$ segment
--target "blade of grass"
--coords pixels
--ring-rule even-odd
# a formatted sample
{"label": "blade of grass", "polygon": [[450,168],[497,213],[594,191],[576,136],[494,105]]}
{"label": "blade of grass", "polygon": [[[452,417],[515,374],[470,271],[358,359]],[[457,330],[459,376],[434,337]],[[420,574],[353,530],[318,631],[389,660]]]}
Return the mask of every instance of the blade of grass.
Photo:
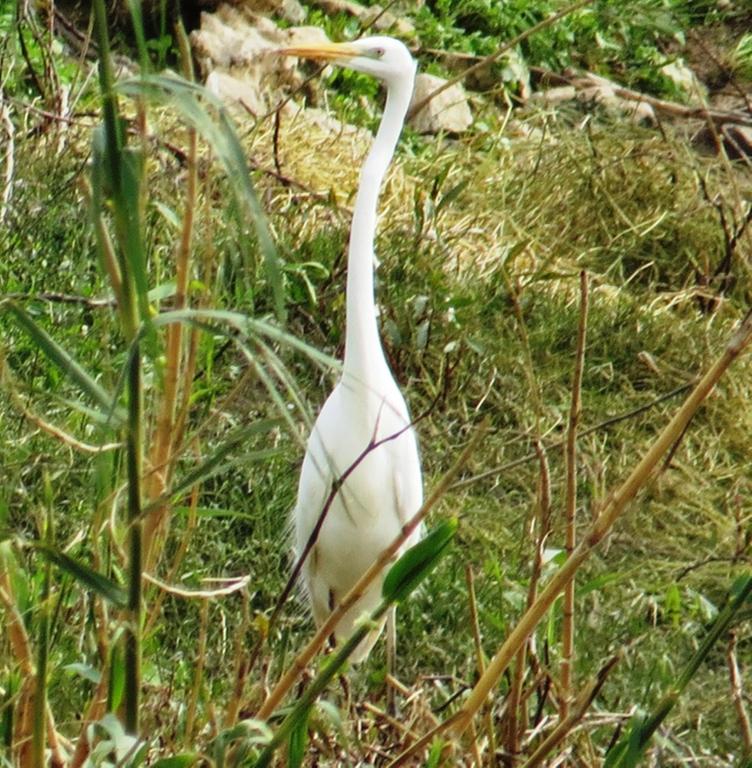
{"label": "blade of grass", "polygon": [[[34,682],[35,689],[34,702],[32,747],[32,763],[35,768],[43,768],[45,764],[45,737],[47,722],[47,697],[48,657],[50,637],[49,627],[50,623],[50,609],[51,563],[48,558],[42,576],[42,582],[39,600],[39,611],[37,641],[37,661]],[[45,493],[48,505],[46,525],[43,533],[47,546],[51,545],[53,538],[52,497],[49,477],[45,475]]]}
{"label": "blade of grass", "polygon": [[124,588],[109,578],[85,565],[67,554],[58,548],[46,542],[25,542],[26,546],[31,547],[86,588],[92,590],[117,607],[125,607],[127,603],[127,594]]}
{"label": "blade of grass", "polygon": [[18,324],[32,339],[44,355],[105,411],[108,419],[113,419],[116,424],[122,421],[125,415],[122,409],[116,406],[114,398],[107,393],[85,369],[20,307],[12,302],[7,302],[0,305],[9,310]]}
{"label": "blade of grass", "polygon": [[[580,309],[571,396],[570,408],[565,451],[566,473],[566,487],[565,510],[566,531],[565,550],[568,557],[572,553],[576,544],[577,470],[577,431],[582,409],[581,397],[588,315],[588,278],[584,269],[580,274]],[[562,655],[560,671],[559,716],[563,722],[569,714],[569,701],[572,684],[572,669],[574,653],[575,605],[575,579],[573,578],[564,589],[562,616]]]}
{"label": "blade of grass", "polygon": [[[284,287],[280,260],[248,170],[248,163],[229,114],[223,104],[203,87],[174,75],[170,76],[149,76],[123,82],[119,87],[121,92],[134,96],[147,96],[168,104],[177,110],[209,143],[223,165],[233,188],[239,209],[249,215],[254,224],[272,294],[275,311],[278,321],[284,323],[286,314],[284,298]],[[203,104],[209,104],[216,114],[216,119]]]}

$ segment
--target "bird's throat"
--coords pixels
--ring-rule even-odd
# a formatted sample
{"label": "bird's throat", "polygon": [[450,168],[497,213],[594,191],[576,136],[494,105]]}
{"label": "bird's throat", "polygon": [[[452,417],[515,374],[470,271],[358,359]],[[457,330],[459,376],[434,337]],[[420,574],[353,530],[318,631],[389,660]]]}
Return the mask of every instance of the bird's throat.
{"label": "bird's throat", "polygon": [[379,335],[374,294],[374,248],[379,194],[387,170],[394,154],[411,98],[414,78],[407,78],[402,82],[393,85],[388,89],[385,109],[380,126],[362,170],[353,216],[349,245],[346,311],[346,335],[344,373],[363,381],[372,380],[375,374],[388,370]]}

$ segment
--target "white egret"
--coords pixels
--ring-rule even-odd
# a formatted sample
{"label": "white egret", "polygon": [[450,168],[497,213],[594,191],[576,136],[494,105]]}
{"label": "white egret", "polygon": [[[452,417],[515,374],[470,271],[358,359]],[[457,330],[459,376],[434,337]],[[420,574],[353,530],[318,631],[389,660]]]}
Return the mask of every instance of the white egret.
{"label": "white egret", "polygon": [[[303,582],[310,598],[314,618],[319,625],[365,571],[398,534],[403,524],[420,508],[423,496],[421,470],[416,436],[410,422],[407,406],[387,363],[380,340],[374,296],[374,243],[379,192],[398,140],[413,91],[416,65],[405,45],[388,37],[371,37],[344,44],[303,45],[285,49],[284,54],[321,60],[374,76],[385,84],[387,93],[383,118],[361,173],[352,222],[348,254],[345,356],[342,376],[322,408],[310,435],[302,468],[294,517],[296,558],[306,557],[302,567]],[[377,580],[341,620],[334,630],[337,642],[348,638],[358,617],[374,608],[380,600],[382,578]],[[383,623],[362,642],[351,659],[358,661],[366,656],[383,629]],[[344,477],[321,522],[326,500]],[[415,544],[421,533],[417,530],[402,548]]]}

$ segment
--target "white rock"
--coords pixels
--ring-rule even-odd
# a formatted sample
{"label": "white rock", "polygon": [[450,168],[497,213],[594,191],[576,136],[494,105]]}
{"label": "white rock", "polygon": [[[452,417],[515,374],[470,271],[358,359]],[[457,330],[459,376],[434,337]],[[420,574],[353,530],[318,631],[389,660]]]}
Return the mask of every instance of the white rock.
{"label": "white rock", "polygon": [[[453,133],[460,133],[466,130],[472,123],[473,119],[466,94],[461,85],[455,84],[442,92],[434,98],[422,109],[410,119],[410,125],[417,131],[421,133],[436,133],[442,131]],[[417,104],[447,81],[431,74],[422,73],[417,76],[412,104]]]}
{"label": "white rock", "polygon": [[531,99],[536,102],[542,103],[547,106],[555,106],[564,102],[573,101],[577,98],[577,92],[575,87],[570,85],[565,85],[548,89],[544,91],[537,91],[532,95]]}
{"label": "white rock", "polygon": [[[240,104],[242,108],[257,116],[264,114],[281,100],[281,87],[300,84],[302,77],[295,68],[295,59],[274,54],[278,48],[307,43],[330,42],[320,27],[304,26],[281,29],[267,17],[253,12],[250,7],[240,7],[223,4],[213,13],[201,13],[201,28],[191,33],[192,46],[209,90],[228,104]],[[277,0],[253,0],[255,8],[266,3],[275,4]]]}
{"label": "white rock", "polygon": [[752,158],[752,127],[743,125],[725,124],[721,131],[724,140],[724,144],[728,155],[731,159]]}
{"label": "white rock", "polygon": [[274,15],[283,18],[293,24],[300,24],[305,20],[307,13],[305,9],[298,0],[244,0],[244,6],[254,12]]}
{"label": "white rock", "polygon": [[372,26],[376,31],[383,32],[390,30],[401,36],[412,37],[415,33],[415,26],[405,18],[396,16],[388,10],[384,10],[380,5],[364,6],[352,0],[313,0],[314,3],[327,13],[331,14],[340,13],[345,13],[359,19],[363,26]]}
{"label": "white rock", "polygon": [[246,110],[255,116],[259,116],[267,111],[268,105],[261,90],[258,85],[247,79],[236,77],[220,70],[214,70],[207,75],[206,86],[208,90],[226,104],[239,104]]}
{"label": "white rock", "polygon": [[704,85],[699,80],[694,72],[681,58],[678,58],[661,67],[659,71],[673,82],[675,86],[683,92],[692,103],[703,103],[706,92]]}

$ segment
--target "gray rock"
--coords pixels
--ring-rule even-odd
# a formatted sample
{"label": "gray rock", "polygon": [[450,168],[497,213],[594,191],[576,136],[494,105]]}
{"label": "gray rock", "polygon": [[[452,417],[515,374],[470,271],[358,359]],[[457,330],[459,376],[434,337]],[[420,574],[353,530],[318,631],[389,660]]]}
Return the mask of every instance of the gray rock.
{"label": "gray rock", "polygon": [[[450,133],[462,133],[472,124],[473,120],[467,96],[461,85],[455,84],[441,93],[410,119],[410,125],[417,131],[421,133],[437,133],[442,131]],[[428,74],[422,73],[417,76],[412,104],[417,104],[446,82],[443,78]]]}

